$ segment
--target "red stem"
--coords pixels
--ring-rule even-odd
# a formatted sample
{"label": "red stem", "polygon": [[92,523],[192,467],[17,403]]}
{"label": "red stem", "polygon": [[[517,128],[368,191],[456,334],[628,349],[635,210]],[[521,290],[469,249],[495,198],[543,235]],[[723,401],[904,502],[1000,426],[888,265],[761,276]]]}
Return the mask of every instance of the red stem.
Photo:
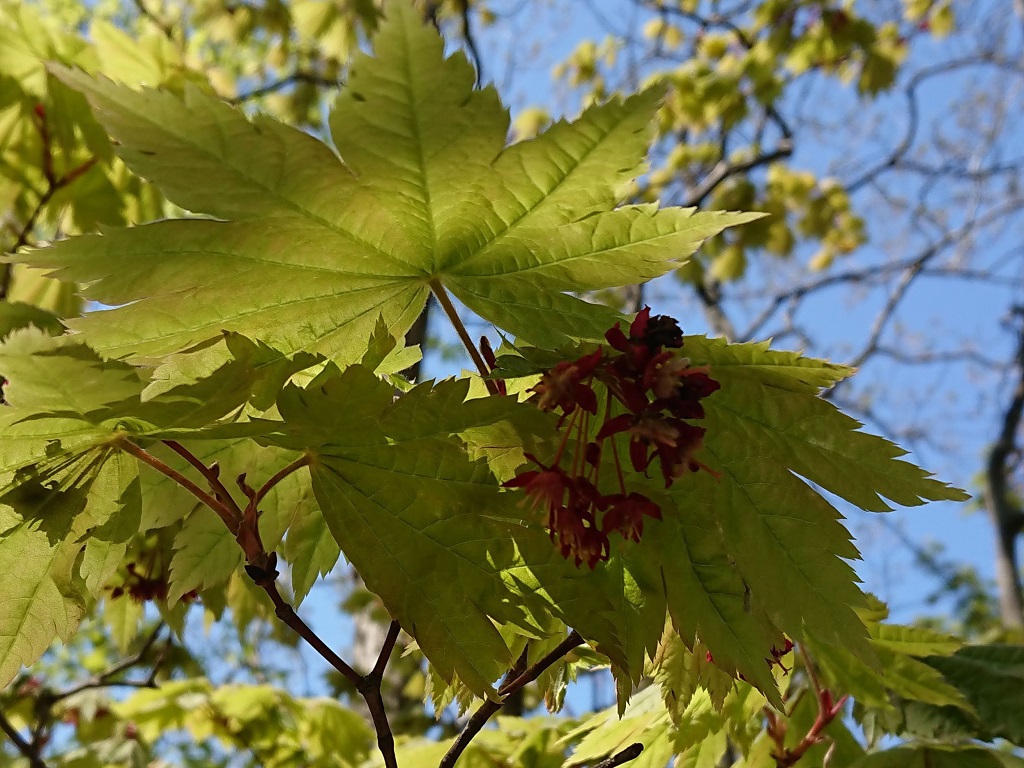
{"label": "red stem", "polygon": [[287,465],[270,478],[256,493],[253,500],[253,504],[257,506],[274,487],[288,476],[301,468],[310,464],[312,460],[310,454],[304,454],[303,456]]}
{"label": "red stem", "polygon": [[232,534],[237,534],[239,522],[232,514],[230,509],[223,503],[201,489],[195,483],[172,468],[150,453],[126,439],[121,439],[117,444],[121,449],[137,458],[182,486],[219,515]]}
{"label": "red stem", "polygon": [[163,440],[164,444],[191,464],[209,483],[217,498],[228,507],[236,519],[240,520],[243,516],[242,511],[229,492],[219,479],[219,471],[215,470],[212,466],[208,466],[178,442],[173,440]]}

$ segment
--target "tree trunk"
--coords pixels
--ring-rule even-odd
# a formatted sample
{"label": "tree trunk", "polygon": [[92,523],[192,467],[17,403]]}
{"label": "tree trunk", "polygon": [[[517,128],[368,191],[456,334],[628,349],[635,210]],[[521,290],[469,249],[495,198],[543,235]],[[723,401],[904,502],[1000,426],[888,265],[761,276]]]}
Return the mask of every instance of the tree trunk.
{"label": "tree trunk", "polygon": [[[1014,364],[1017,381],[1008,406],[1003,416],[999,438],[990,448],[986,470],[986,506],[996,534],[996,572],[1001,618],[1007,627],[1024,628],[1024,600],[1016,551],[1016,542],[1024,524],[1024,513],[1015,497],[1009,481],[1016,449],[1016,438],[1024,409],[1024,322],[1022,322],[1018,338],[1018,346]],[[1024,320],[1024,308],[1017,308],[1017,321]]]}

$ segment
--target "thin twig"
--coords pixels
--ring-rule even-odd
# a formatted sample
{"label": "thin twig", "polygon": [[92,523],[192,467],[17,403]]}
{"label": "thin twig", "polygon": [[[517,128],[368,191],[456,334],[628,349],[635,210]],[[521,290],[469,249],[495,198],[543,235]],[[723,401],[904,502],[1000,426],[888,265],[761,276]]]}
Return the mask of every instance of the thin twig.
{"label": "thin twig", "polygon": [[137,458],[180,485],[218,514],[232,534],[238,534],[239,523],[226,505],[204,491],[192,481],[166,464],[155,456],[125,438],[118,442],[118,447]]}
{"label": "thin twig", "polygon": [[401,628],[398,621],[392,620],[389,629],[374,667],[368,675],[366,675],[366,679],[371,682],[378,682],[382,680],[388,662],[396,644]]}
{"label": "thin twig", "polygon": [[152,22],[169,41],[175,44],[174,26],[159,17],[146,6],[142,0],[132,0],[142,16]]}
{"label": "thin twig", "polygon": [[[388,720],[381,692],[381,683],[386,665],[399,633],[399,623],[393,622],[373,670],[365,676],[359,674],[324,642],[298,615],[294,609],[283,597],[277,587],[277,555],[274,551],[267,552],[259,535],[258,524],[259,515],[258,500],[283,478],[309,462],[308,454],[285,467],[269,480],[259,492],[245,484],[245,473],[239,475],[237,482],[249,500],[245,510],[236,518],[225,503],[204,492],[194,483],[127,439],[122,439],[120,445],[125,450],[180,484],[217,512],[242,549],[247,563],[245,570],[254,583],[266,592],[274,606],[276,616],[294,631],[336,670],[352,683],[365,701],[373,722],[385,768],[398,768],[393,735]],[[182,448],[179,452],[212,483],[219,474]]]}
{"label": "thin twig", "polygon": [[475,736],[480,732],[493,715],[501,709],[508,698],[526,685],[535,680],[549,667],[565,656],[569,652],[583,643],[583,637],[574,630],[554,649],[533,665],[500,687],[498,693],[501,698],[497,701],[489,699],[483,702],[470,718],[440,762],[438,768],[453,768],[456,762]]}
{"label": "thin twig", "polygon": [[228,490],[219,479],[219,469],[214,466],[208,466],[178,442],[174,440],[164,440],[163,443],[170,449],[184,458],[206,479],[218,500],[224,503],[237,519],[241,519],[243,515],[242,511]]}
{"label": "thin twig", "polygon": [[985,486],[985,501],[990,518],[996,530],[997,551],[996,555],[997,579],[1001,619],[1009,627],[1024,627],[1024,600],[1017,561],[1016,542],[1024,523],[1024,513],[1009,482],[1009,477],[1012,470],[1011,459],[1016,450],[1017,435],[1024,415],[1024,308],[1018,307],[1016,311],[1019,327],[1014,363],[1017,379],[1008,404],[1002,415],[998,437],[989,449],[986,463]]}
{"label": "thin twig", "polygon": [[135,681],[112,681],[111,678],[142,663],[154,645],[165,625],[161,621],[147,638],[138,652],[131,657],[113,665],[103,672],[86,681],[66,690],[54,693],[51,700],[55,703],[86,690],[105,687],[156,688],[155,681],[164,653],[159,653],[150,673],[145,680]]}
{"label": "thin twig", "polygon": [[379,680],[375,685],[360,691],[369,711],[376,735],[378,748],[382,755],[386,768],[398,768],[394,737],[387,717],[386,710],[381,691]]}
{"label": "thin twig", "polygon": [[273,488],[286,477],[305,466],[308,466],[311,462],[311,456],[305,453],[303,456],[287,465],[276,473],[261,487],[257,490],[253,500],[253,504],[258,505]]}
{"label": "thin twig", "polygon": [[[56,193],[69,185],[93,167],[99,160],[95,155],[58,178],[54,175],[52,149],[45,114],[40,106],[37,112],[38,122],[37,126],[43,146],[42,170],[48,186],[41,195],[19,231],[15,242],[8,252],[13,254],[29,243],[29,239],[42,212]],[[5,300],[9,294],[13,275],[14,264],[3,264],[0,270],[0,300]]]}
{"label": "thin twig", "polygon": [[363,685],[363,678],[331,649],[324,642],[298,615],[289,603],[285,601],[276,586],[276,582],[268,578],[267,580],[253,580],[267,593],[275,607],[275,613],[283,622],[291,628],[329,663],[358,689]]}
{"label": "thin twig", "polygon": [[445,313],[455,329],[459,337],[481,375],[489,393],[493,395],[500,395],[495,382],[489,378],[490,372],[478,349],[473,342],[459,316],[446,290],[438,279],[429,281],[429,285]]}
{"label": "thin twig", "polygon": [[292,629],[353,685],[366,702],[376,732],[378,747],[383,757],[386,768],[398,768],[393,735],[387,717],[381,692],[380,679],[373,676],[379,674],[382,679],[387,657],[391,656],[388,644],[392,647],[397,637],[397,623],[393,622],[381,654],[383,662],[379,660],[373,671],[365,677],[359,674],[329,647],[298,615],[292,607],[281,595],[276,585],[276,554],[267,552],[265,563],[258,565],[250,564],[245,568],[253,581],[267,593],[275,607],[275,613],[279,619]]}
{"label": "thin twig", "polygon": [[830,690],[822,685],[810,656],[803,644],[797,644],[797,651],[814,689],[818,703],[818,714],[813,724],[800,741],[791,750],[785,747],[787,725],[780,716],[767,707],[764,710],[767,721],[767,734],[775,743],[775,751],[771,754],[778,768],[789,768],[799,762],[809,749],[816,745],[831,740],[822,733],[839,716],[849,697],[845,695],[834,701]]}
{"label": "thin twig", "polygon": [[296,71],[280,79],[255,88],[227,100],[231,104],[237,105],[275,93],[297,83],[308,83],[319,87],[332,88],[338,87],[342,84],[338,80],[318,75],[313,72],[303,71]]}
{"label": "thin twig", "polygon": [[700,205],[716,188],[730,177],[753,170],[769,163],[792,156],[793,152],[793,142],[785,137],[774,150],[756,155],[750,159],[732,164],[724,159],[719,162],[681,204],[684,207],[695,207]]}
{"label": "thin twig", "polygon": [[806,671],[816,693],[819,697],[824,689],[818,676],[816,669],[804,643],[797,643],[796,648],[797,652],[800,657]]}
{"label": "thin twig", "polygon": [[0,710],[0,728],[10,739],[22,756],[28,760],[31,768],[47,768],[47,765],[38,753],[26,739],[22,736]]}
{"label": "thin twig", "polygon": [[558,661],[575,648],[583,644],[583,637],[573,629],[563,641],[550,652],[511,681],[502,685],[499,689],[499,695],[506,697],[534,681],[549,667]]}
{"label": "thin twig", "polygon": [[471,26],[470,9],[468,0],[461,0],[459,9],[463,36],[475,68],[476,74],[476,83],[477,87],[481,87],[483,80],[483,67],[482,58]]}

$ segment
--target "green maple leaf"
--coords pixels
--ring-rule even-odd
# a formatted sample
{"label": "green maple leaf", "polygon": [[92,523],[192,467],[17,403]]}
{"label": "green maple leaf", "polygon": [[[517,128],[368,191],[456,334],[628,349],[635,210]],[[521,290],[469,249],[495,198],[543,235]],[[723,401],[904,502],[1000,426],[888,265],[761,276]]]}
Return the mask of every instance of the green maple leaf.
{"label": "green maple leaf", "polygon": [[758,214],[705,213],[646,205],[615,208],[642,166],[660,93],[657,89],[591,109],[574,123],[560,122],[536,139],[505,147],[509,119],[493,89],[473,90],[474,70],[460,53],[445,60],[442,40],[407,0],[394,1],[374,41],[375,56],[357,55],[329,123],[339,155],[315,138],[260,115],[250,122],[239,111],[188,85],[183,101],[169,92],[134,90],[67,69],[53,68],[62,81],[85,94],[131,169],[155,183],[181,207],[219,219],[168,221],[68,240],[25,257],[64,279],[82,282],[85,296],[118,308],[73,321],[100,351],[118,356],[164,355],[233,329],[289,353],[304,348],[344,363],[359,361],[379,316],[393,336],[401,337],[420,313],[429,293],[452,293],[478,315],[531,342],[550,345],[571,338],[598,338],[619,315],[569,294],[649,280],[676,268],[707,237]]}
{"label": "green maple leaf", "polygon": [[709,653],[704,644],[696,643],[692,649],[686,647],[679,636],[670,628],[664,635],[655,660],[654,681],[660,686],[663,700],[674,722],[678,724],[696,692],[700,690],[706,691],[716,711],[721,711],[727,695],[734,689],[735,679],[707,658]]}
{"label": "green maple leaf", "polygon": [[[76,629],[85,609],[86,595],[85,585],[76,571],[75,563],[82,546],[70,538],[53,538],[47,532],[39,519],[17,521],[14,516],[5,514],[4,500],[0,499],[0,560],[8,569],[0,584],[0,686],[5,686],[19,673],[21,666],[34,663],[57,637],[66,641]],[[67,519],[80,512],[86,503],[82,491],[47,490],[41,504],[50,515],[60,514]]]}
{"label": "green maple leaf", "polygon": [[[0,365],[10,380],[5,390],[11,404],[0,412],[4,439],[0,445],[0,491],[19,515],[39,515],[39,524],[51,530],[59,516],[26,511],[27,501],[15,493],[28,483],[57,482],[76,472],[89,479],[88,502],[82,517],[88,537],[78,574],[93,594],[104,585],[123,559],[129,541],[136,533],[185,521],[178,535],[171,576],[172,598],[199,586],[221,585],[238,563],[236,543],[221,522],[219,530],[200,514],[190,516],[198,501],[184,489],[146,466],[140,479],[137,460],[119,450],[124,439],[189,438],[192,450],[209,464],[218,461],[228,469],[248,470],[256,480],[268,478],[294,458],[294,454],[260,447],[248,440],[223,440],[211,438],[266,431],[267,425],[236,420],[239,409],[271,405],[285,379],[316,361],[309,355],[288,359],[275,351],[237,336],[225,338],[233,357],[196,382],[167,387],[147,397],[152,390],[146,371],[100,357],[77,337],[53,338],[33,329],[13,333],[0,347]],[[278,484],[264,501],[261,527],[268,546],[277,547],[290,524],[321,518],[311,497],[295,477]],[[337,549],[323,545],[322,538],[308,553],[300,544],[286,549],[299,567],[301,595],[337,560]],[[182,457],[158,445],[152,447],[167,464],[187,474],[191,469]],[[218,553],[218,557],[199,557],[208,549]],[[51,531],[53,536],[71,534]]]}
{"label": "green maple leaf", "polygon": [[395,402],[393,388],[358,365],[339,375],[320,377],[304,389],[286,387],[278,403],[285,427],[262,439],[267,443],[309,452],[312,488],[332,535],[365,582],[418,643],[445,682],[456,676],[478,695],[488,695],[491,685],[514,660],[499,624],[533,637],[545,637],[554,617],[576,628],[626,668],[619,630],[611,620],[611,596],[559,555],[540,526],[526,521],[519,506],[521,495],[503,491],[484,460],[472,460],[459,433],[492,423],[535,419],[535,408],[505,397],[465,401],[469,380],[447,381],[435,386],[421,385]]}
{"label": "green maple leaf", "polygon": [[57,316],[50,312],[33,305],[22,302],[6,301],[0,304],[0,338],[6,337],[11,331],[26,327],[33,326],[53,334],[61,334],[64,330],[63,324]]}
{"label": "green maple leaf", "polygon": [[705,461],[722,476],[720,482],[704,483],[705,495],[727,539],[730,556],[775,623],[797,640],[807,632],[819,639],[849,649],[874,664],[866,630],[852,608],[866,604],[847,561],[860,558],[838,512],[802,478],[816,484],[866,510],[887,511],[884,497],[908,506],[939,499],[964,500],[967,495],[936,480],[912,464],[896,458],[904,452],[882,438],[859,431],[861,425],[818,396],[820,387],[840,378],[847,371],[823,362],[804,359],[797,362],[791,353],[773,353],[759,345],[743,346],[688,339],[684,348],[696,364],[707,364],[722,388],[706,401]]}
{"label": "green maple leaf", "polygon": [[[88,597],[102,587],[111,570],[109,548],[101,543],[99,536],[117,546],[127,539],[126,524],[138,515],[137,474],[133,465],[118,461],[117,451],[102,446],[60,462],[44,483],[34,476],[17,475],[0,493],[0,560],[8,570],[0,583],[0,687],[7,685],[24,665],[33,664],[55,639],[68,640],[82,618]],[[86,536],[98,536],[83,544]]]}
{"label": "green maple leaf", "polygon": [[703,644],[712,653],[715,665],[734,676],[741,674],[775,703],[782,703],[766,660],[772,647],[781,647],[783,641],[780,631],[768,617],[755,589],[744,580],[730,552],[731,545],[718,523],[719,510],[711,503],[714,479],[699,475],[684,479],[664,504],[663,521],[652,526],[649,539],[663,576],[666,604],[674,626],[686,645]]}
{"label": "green maple leaf", "polygon": [[[624,712],[617,712],[614,707],[592,714],[578,727],[565,736],[563,742],[571,742],[583,736],[565,765],[578,765],[596,762],[637,742],[643,744],[645,750],[631,763],[648,768],[658,768],[667,764],[680,749],[679,733],[673,726],[669,713],[659,700],[657,687],[651,686],[636,695]],[[692,703],[691,714],[697,733],[689,734],[695,741],[708,735],[711,703],[706,694],[700,694]]]}
{"label": "green maple leaf", "polygon": [[114,403],[140,395],[146,383],[138,371],[122,363],[105,361],[79,341],[68,337],[51,337],[36,329],[25,329],[11,334],[0,346],[0,367],[8,381],[4,389],[9,406],[0,410],[0,490],[18,482],[17,473],[33,468],[56,472],[64,470],[67,464],[112,442],[112,429],[96,416]]}
{"label": "green maple leaf", "polygon": [[0,346],[0,367],[9,381],[4,389],[10,406],[0,410],[0,427],[5,438],[0,443],[0,489],[19,480],[13,473],[29,471],[41,477],[65,471],[68,463],[117,445],[127,435],[159,439],[183,438],[209,440],[264,432],[266,426],[236,419],[241,409],[251,403],[270,405],[286,378],[316,361],[312,356],[300,355],[291,360],[272,350],[239,337],[230,337],[228,347],[235,356],[200,381],[176,386],[145,399],[144,395],[149,381],[145,371],[115,360],[103,359],[77,336],[51,337],[33,328],[14,332]]}

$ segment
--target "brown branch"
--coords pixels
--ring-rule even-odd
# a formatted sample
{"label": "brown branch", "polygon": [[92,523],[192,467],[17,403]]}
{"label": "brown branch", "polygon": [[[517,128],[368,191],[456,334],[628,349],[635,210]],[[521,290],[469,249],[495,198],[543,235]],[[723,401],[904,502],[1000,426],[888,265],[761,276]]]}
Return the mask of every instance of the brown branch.
{"label": "brown branch", "polygon": [[215,465],[208,466],[178,442],[174,440],[163,440],[164,444],[173,451],[183,457],[191,465],[206,479],[214,493],[215,497],[225,505],[237,519],[241,519],[243,515],[242,511],[228,490],[219,479],[219,468]]}
{"label": "brown branch", "polygon": [[470,13],[470,5],[468,0],[460,0],[457,4],[459,8],[460,17],[463,37],[476,71],[476,83],[477,87],[481,87],[483,80],[483,67],[482,58],[471,26]]}
{"label": "brown branch", "polygon": [[277,472],[263,485],[256,492],[252,503],[257,506],[274,487],[288,476],[303,467],[308,466],[311,462],[311,455],[305,454]]}
{"label": "brown branch", "polygon": [[720,282],[706,275],[700,282],[696,283],[695,288],[697,296],[704,308],[705,314],[714,332],[730,341],[736,340],[736,329],[721,305],[722,295],[722,287]]}
{"label": "brown branch", "polygon": [[144,680],[132,681],[115,681],[111,678],[144,662],[159,636],[164,626],[161,621],[147,638],[138,652],[129,658],[117,663],[90,679],[71,688],[54,694],[51,699],[55,703],[86,690],[105,687],[155,688],[157,675],[166,651],[166,646],[158,655],[149,674]]}
{"label": "brown branch", "polygon": [[134,4],[141,15],[155,25],[166,38],[173,43],[175,43],[174,27],[168,22],[160,18],[145,5],[144,0],[133,0]]}
{"label": "brown branch", "polygon": [[0,710],[0,729],[5,733],[15,746],[19,753],[29,762],[30,768],[47,768],[47,765],[38,752],[17,730]]}
{"label": "brown branch", "polygon": [[264,568],[264,572],[257,572],[254,565],[247,566],[247,571],[254,582],[264,590],[272,601],[277,616],[358,689],[363,685],[363,677],[359,674],[333,651],[298,615],[292,607],[281,595],[276,585],[276,556],[271,553],[269,566],[273,569]]}
{"label": "brown branch", "polygon": [[280,79],[255,88],[227,100],[230,104],[237,105],[275,93],[297,83],[305,83],[327,88],[335,88],[341,85],[339,80],[319,75],[313,72],[298,70]]}
{"label": "brown branch", "polygon": [[374,670],[366,676],[360,675],[329,647],[297,614],[290,604],[282,597],[277,587],[276,553],[270,552],[263,555],[259,562],[247,564],[246,570],[251,579],[267,593],[275,607],[275,613],[279,619],[292,629],[353,685],[365,701],[376,733],[378,746],[386,768],[398,768],[393,735],[388,720],[381,692],[381,681],[387,661],[398,635],[397,622],[392,622],[385,644]]}
{"label": "brown branch", "polygon": [[66,690],[59,691],[53,694],[52,699],[54,703],[63,699],[73,696],[77,693],[94,688],[123,687],[132,688],[157,688],[157,678],[167,650],[166,644],[158,654],[153,664],[153,668],[144,680],[111,680],[115,676],[140,665],[156,643],[164,626],[162,621],[145,640],[138,652],[107,669],[86,681]]}
{"label": "brown branch", "polygon": [[386,667],[394,648],[401,629],[398,621],[393,620],[390,625],[388,632],[376,662],[370,673],[366,675],[366,679],[371,682],[377,682],[382,681]]}
{"label": "brown branch", "polygon": [[1001,618],[1008,627],[1024,627],[1024,596],[1020,579],[1016,551],[1016,539],[1021,534],[1024,512],[1014,498],[1008,482],[1011,458],[1016,450],[1016,439],[1024,414],[1024,307],[1016,307],[1016,315],[1020,325],[1014,362],[1017,380],[1008,405],[1003,413],[999,435],[989,450],[986,465],[986,507],[996,531],[997,544],[996,563]]}
{"label": "brown branch", "polygon": [[730,163],[723,158],[705,177],[701,182],[687,197],[681,204],[684,207],[697,207],[721,184],[730,177],[749,171],[778,160],[790,157],[793,152],[793,144],[791,138],[783,138],[774,150],[759,154],[745,161],[736,163]]}
{"label": "brown branch", "polygon": [[822,733],[840,714],[848,698],[845,694],[838,701],[834,701],[830,690],[822,685],[809,654],[802,643],[796,649],[803,663],[804,668],[813,687],[818,701],[819,711],[815,721],[797,745],[790,749],[785,747],[785,740],[787,733],[787,726],[782,717],[768,707],[763,708],[767,723],[766,732],[775,744],[775,749],[771,754],[778,768],[791,768],[813,747],[830,739]]}
{"label": "brown branch", "polygon": [[125,438],[116,443],[120,448],[169,478],[187,490],[218,514],[231,532],[237,536],[239,523],[226,505],[201,489],[192,481],[163,462],[152,454]]}
{"label": "brown branch", "polygon": [[499,689],[499,695],[506,697],[534,681],[548,668],[568,654],[573,649],[583,644],[583,637],[574,630],[557,646],[542,658],[511,681],[502,685]]}
{"label": "brown branch", "polygon": [[31,740],[26,740],[0,715],[0,727],[12,740],[17,748],[29,761],[32,768],[45,768],[40,753],[49,741],[54,720],[53,710],[56,704],[86,690],[108,687],[155,688],[155,679],[163,659],[164,651],[159,653],[146,680],[128,681],[112,680],[115,676],[144,662],[164,626],[162,621],[150,634],[136,654],[113,665],[103,672],[83,682],[62,691],[53,691],[45,687],[35,696],[34,711],[35,721],[31,729]]}
{"label": "brown branch", "polygon": [[456,762],[475,736],[480,732],[493,715],[499,711],[510,697],[526,685],[535,680],[549,667],[565,656],[569,652],[583,643],[583,637],[574,630],[554,649],[533,665],[513,678],[502,684],[498,691],[499,700],[486,699],[472,715],[440,762],[438,768],[453,768]]}
{"label": "brown branch", "polygon": [[[670,15],[689,20],[705,29],[720,28],[728,30],[742,47],[749,51],[755,47],[755,41],[739,26],[727,16],[717,13],[707,16],[703,16],[699,13],[681,8],[675,8],[667,5],[657,0],[639,0],[646,6],[661,13],[666,16]],[[775,124],[785,141],[792,141],[793,132],[787,121],[782,116],[773,105],[769,104],[765,106],[765,114]]]}
{"label": "brown branch", "polygon": [[[283,597],[277,587],[277,555],[274,551],[266,552],[259,533],[259,500],[282,479],[309,462],[308,455],[296,460],[273,476],[258,492],[246,484],[244,472],[236,481],[250,501],[239,517],[234,516],[226,503],[207,494],[189,479],[125,438],[119,442],[122,448],[184,487],[216,512],[236,539],[245,556],[247,574],[268,596],[274,606],[276,616],[296,633],[336,670],[351,682],[365,701],[371,716],[385,768],[398,768],[393,735],[388,720],[381,692],[381,683],[387,663],[400,631],[398,623],[393,621],[373,670],[365,676],[359,674],[324,642],[298,615],[294,609]],[[182,447],[179,451],[203,476],[219,485],[219,472],[205,464]]]}
{"label": "brown branch", "polygon": [[[36,127],[41,139],[42,150],[41,168],[47,185],[36,204],[29,214],[17,235],[15,242],[8,252],[13,254],[29,243],[29,239],[42,212],[56,193],[69,185],[89,170],[99,161],[95,156],[57,178],[54,170],[52,145],[44,108],[39,104],[35,111]],[[0,301],[6,300],[10,292],[14,266],[5,262],[0,269]]]}

